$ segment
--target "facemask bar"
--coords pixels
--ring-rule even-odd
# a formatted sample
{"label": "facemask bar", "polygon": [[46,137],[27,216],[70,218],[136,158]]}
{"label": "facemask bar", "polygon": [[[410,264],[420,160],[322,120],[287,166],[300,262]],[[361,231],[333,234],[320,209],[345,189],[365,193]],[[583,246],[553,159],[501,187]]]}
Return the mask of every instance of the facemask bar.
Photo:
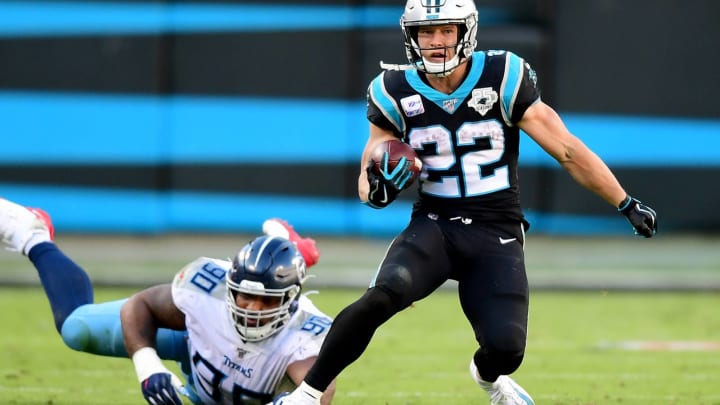
{"label": "facemask bar", "polygon": [[[293,302],[299,298],[300,287],[295,284],[284,289],[264,289],[262,283],[250,282],[244,280],[239,284],[229,280],[226,300],[237,331],[244,340],[252,342],[263,340],[277,333],[285,323],[292,315]],[[281,298],[279,305],[275,308],[260,310],[245,309],[238,306],[235,298],[237,293],[268,297],[277,297]]]}
{"label": "facemask bar", "polygon": [[[416,8],[413,15],[403,15],[401,19],[401,26],[405,40],[406,55],[411,65],[416,69],[423,72],[441,77],[449,75],[461,64],[465,62],[472,54],[477,44],[476,36],[477,32],[477,11],[473,6],[471,12],[466,16],[459,18],[429,19],[426,14],[421,13]],[[453,58],[442,63],[435,63],[424,60],[421,55],[421,49],[417,42],[417,28],[423,26],[445,25],[446,24],[459,25],[458,43],[454,46],[455,52]],[[444,7],[451,7],[447,3]]]}

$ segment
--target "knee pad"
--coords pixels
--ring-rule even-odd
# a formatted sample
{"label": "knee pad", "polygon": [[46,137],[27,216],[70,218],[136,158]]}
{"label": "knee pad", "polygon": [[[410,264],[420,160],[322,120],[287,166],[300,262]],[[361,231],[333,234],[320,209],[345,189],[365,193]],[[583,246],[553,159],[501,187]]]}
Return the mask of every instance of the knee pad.
{"label": "knee pad", "polygon": [[522,362],[524,357],[524,351],[515,352],[493,351],[488,351],[481,348],[474,353],[473,361],[481,378],[486,381],[495,381],[498,376],[511,374],[518,369]]}
{"label": "knee pad", "polygon": [[482,346],[489,352],[523,353],[526,346],[527,334],[525,326],[514,322],[507,322],[501,325],[497,325],[484,333]]}
{"label": "knee pad", "polygon": [[382,287],[373,287],[368,289],[361,299],[356,303],[360,305],[361,310],[365,313],[364,318],[380,318],[383,322],[391,317],[400,310],[395,302],[392,295]]}
{"label": "knee pad", "polygon": [[[126,299],[97,304],[88,304],[78,307],[67,318],[61,327],[60,333],[65,345],[74,350],[98,355],[114,357],[127,357],[127,352],[124,345],[122,327],[120,319],[120,309],[126,300]],[[163,359],[180,361],[178,362],[188,361],[186,331],[177,331],[161,328],[156,334],[156,348],[158,355]]]}
{"label": "knee pad", "polygon": [[63,323],[60,332],[64,343],[73,350],[113,357],[128,357],[123,342],[122,330],[119,317],[120,308],[125,300],[119,300],[101,304],[87,304],[79,307],[72,312]]}
{"label": "knee pad", "polygon": [[509,375],[519,368],[524,358],[525,347],[526,343],[526,330],[522,325],[511,323],[494,329],[486,333],[483,346],[476,351],[473,358],[479,373],[483,380],[488,381],[494,381],[500,375]]}
{"label": "knee pad", "polygon": [[394,305],[400,310],[412,304],[412,302],[407,302],[406,298],[412,286],[412,277],[410,271],[404,266],[396,264],[390,264],[382,267],[379,272],[376,278],[371,285],[371,287],[376,287],[381,289],[387,293],[392,300]]}

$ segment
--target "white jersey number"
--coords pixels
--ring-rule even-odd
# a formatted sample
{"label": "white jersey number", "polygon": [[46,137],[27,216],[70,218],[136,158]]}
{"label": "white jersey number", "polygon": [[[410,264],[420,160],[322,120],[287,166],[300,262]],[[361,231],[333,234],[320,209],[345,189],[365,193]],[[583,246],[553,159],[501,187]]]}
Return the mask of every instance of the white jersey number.
{"label": "white jersey number", "polygon": [[[424,145],[434,145],[437,153],[431,156],[423,156],[423,171],[449,170],[459,158],[461,166],[462,176],[443,176],[440,181],[429,181],[426,174],[423,178],[422,190],[426,193],[438,196],[451,198],[468,197],[486,194],[505,189],[510,187],[509,172],[507,165],[495,168],[492,175],[483,176],[481,170],[483,166],[499,161],[503,155],[505,148],[505,139],[502,126],[496,119],[463,124],[458,130],[455,144],[451,132],[442,126],[435,126],[412,129],[408,135],[409,143],[414,149],[422,149]],[[473,145],[477,139],[489,138],[491,149],[469,151],[456,157],[455,147]],[[465,194],[463,195],[460,186],[460,181],[464,182]]]}

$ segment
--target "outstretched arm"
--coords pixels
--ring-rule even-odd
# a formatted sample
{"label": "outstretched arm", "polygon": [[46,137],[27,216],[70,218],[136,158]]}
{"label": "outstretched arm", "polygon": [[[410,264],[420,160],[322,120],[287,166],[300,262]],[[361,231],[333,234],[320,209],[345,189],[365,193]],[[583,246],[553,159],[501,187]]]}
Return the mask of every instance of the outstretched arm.
{"label": "outstretched arm", "polygon": [[518,126],[525,132],[549,154],[580,184],[597,194],[614,207],[618,207],[625,198],[627,194],[607,165],[578,138],[570,133],[557,113],[549,106],[542,102],[537,102],[526,111]]}
{"label": "outstretched arm", "polygon": [[616,207],[628,220],[637,234],[648,238],[653,236],[657,230],[657,217],[654,210],[636,199],[629,196],[604,162],[581,141],[569,132],[562,120],[554,110],[543,102],[539,101],[527,109],[523,117],[518,123],[519,128],[526,132],[529,136],[560,163],[578,183],[597,194],[610,204]]}
{"label": "outstretched arm", "polygon": [[170,284],[163,284],[146,289],[135,294],[123,305],[121,312],[121,320],[125,345],[130,358],[138,350],[145,347],[155,347],[155,338],[158,328],[166,328],[176,330],[185,330],[185,321],[183,312],[178,309],[173,302]]}
{"label": "outstretched arm", "polygon": [[146,289],[130,297],[121,310],[121,320],[125,347],[134,364],[143,395],[148,403],[156,405],[182,405],[181,401],[176,393],[186,394],[181,380],[165,367],[156,352],[156,337],[159,327],[177,330],[185,329],[184,315],[173,302],[170,283]]}

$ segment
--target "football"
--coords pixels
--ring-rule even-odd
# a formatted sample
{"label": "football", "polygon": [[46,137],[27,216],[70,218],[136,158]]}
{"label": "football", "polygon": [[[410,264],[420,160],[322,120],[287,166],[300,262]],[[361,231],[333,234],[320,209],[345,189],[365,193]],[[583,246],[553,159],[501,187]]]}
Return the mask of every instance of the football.
{"label": "football", "polygon": [[399,140],[387,140],[378,145],[373,151],[371,157],[374,163],[371,169],[374,174],[380,175],[380,166],[384,153],[388,152],[388,167],[389,171],[394,170],[397,165],[404,156],[411,164],[410,168],[412,175],[406,186],[409,186],[413,183],[420,173],[422,166],[422,162],[412,147],[406,143]]}

